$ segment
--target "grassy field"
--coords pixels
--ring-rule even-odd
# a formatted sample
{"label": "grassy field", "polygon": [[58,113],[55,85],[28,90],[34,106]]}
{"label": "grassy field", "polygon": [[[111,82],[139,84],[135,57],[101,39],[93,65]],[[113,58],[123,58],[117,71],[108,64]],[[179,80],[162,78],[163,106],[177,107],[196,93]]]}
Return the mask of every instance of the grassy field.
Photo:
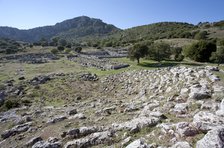
{"label": "grassy field", "polygon": [[178,38],[176,39],[162,39],[154,41],[156,42],[161,42],[161,41],[166,43],[173,47],[182,47],[190,45],[193,43],[198,42],[198,40],[192,39],[182,38]]}

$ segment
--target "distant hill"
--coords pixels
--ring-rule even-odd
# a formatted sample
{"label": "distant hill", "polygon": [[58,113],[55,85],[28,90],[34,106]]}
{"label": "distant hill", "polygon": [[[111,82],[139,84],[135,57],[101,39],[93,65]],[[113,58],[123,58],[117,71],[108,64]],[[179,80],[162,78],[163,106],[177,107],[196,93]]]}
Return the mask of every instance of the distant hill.
{"label": "distant hill", "polygon": [[[146,25],[140,26],[135,27],[120,31],[113,34],[109,36],[103,40],[103,44],[108,44],[109,41],[109,45],[116,46],[116,45],[123,46],[134,43],[141,42],[153,41],[165,39],[177,39],[179,40],[175,40],[176,43],[181,40],[178,39],[197,39],[195,40],[205,39],[217,39],[224,38],[224,21],[218,21],[220,22],[207,23],[209,22],[201,23],[197,24],[199,25],[188,24],[190,23],[174,22],[163,22]],[[180,44],[183,44],[182,40]],[[189,40],[186,42],[191,41]]]}
{"label": "distant hill", "polygon": [[60,23],[50,26],[39,27],[27,30],[20,30],[16,28],[6,27],[0,27],[0,38],[2,37],[12,39],[17,41],[34,42],[40,41],[43,38],[48,40],[49,42],[51,38],[59,37],[57,38],[65,39],[73,43],[79,43],[84,42],[91,46],[124,46],[135,43],[139,42],[150,41],[154,41],[164,39],[178,39],[182,38],[187,39],[194,39],[198,40],[203,39],[209,39],[224,38],[224,21],[215,22],[211,23],[207,22],[201,22],[196,25],[180,22],[163,22],[140,26],[122,30],[112,25],[104,23],[101,19],[90,18],[86,16],[81,16],[72,19],[66,20]]}
{"label": "distant hill", "polygon": [[0,27],[0,37],[13,39],[15,40],[29,42],[36,42],[40,40],[42,38],[49,40],[53,37],[56,36],[62,37],[67,39],[71,38],[76,39],[87,36],[103,36],[113,32],[119,31],[120,29],[112,25],[107,24],[103,22],[100,19],[90,18],[86,16],[80,16],[82,17],[77,17],[73,19],[66,20],[60,23],[58,23],[53,26],[49,26],[39,27],[31,29],[25,30],[20,30],[16,28],[6,27]]}
{"label": "distant hill", "polygon": [[191,32],[196,29],[197,29],[197,27],[191,24],[186,23],[174,22],[160,22],[162,23],[157,23],[146,25],[135,27],[118,32],[110,36],[106,39],[104,40],[113,40],[114,42],[118,42],[121,44],[129,43],[133,43],[148,40],[156,40],[161,39],[180,38],[189,38],[192,36]]}

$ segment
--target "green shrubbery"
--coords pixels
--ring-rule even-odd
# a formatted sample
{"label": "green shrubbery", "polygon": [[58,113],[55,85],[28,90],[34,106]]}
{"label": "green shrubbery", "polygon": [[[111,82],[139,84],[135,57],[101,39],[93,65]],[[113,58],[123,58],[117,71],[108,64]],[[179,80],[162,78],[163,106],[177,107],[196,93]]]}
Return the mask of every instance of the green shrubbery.
{"label": "green shrubbery", "polygon": [[55,48],[54,47],[51,51],[51,53],[56,54],[60,51],[59,50]]}
{"label": "green shrubbery", "polygon": [[199,62],[208,62],[210,57],[211,57],[212,52],[215,52],[216,50],[216,44],[215,44],[211,42],[206,41],[202,40],[204,41],[200,41],[189,46],[184,49],[184,53],[186,57],[188,57],[193,60]]}

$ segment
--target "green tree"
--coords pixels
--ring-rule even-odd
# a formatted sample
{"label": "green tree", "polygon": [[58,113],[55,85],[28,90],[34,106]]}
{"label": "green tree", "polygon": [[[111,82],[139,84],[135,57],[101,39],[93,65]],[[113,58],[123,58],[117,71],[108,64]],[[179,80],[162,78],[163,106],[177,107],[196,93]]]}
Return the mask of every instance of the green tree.
{"label": "green tree", "polygon": [[212,52],[212,54],[210,58],[210,60],[215,62],[218,63],[218,67],[221,63],[224,63],[224,46],[219,46],[221,47],[218,47],[216,52]]}
{"label": "green tree", "polygon": [[145,57],[148,53],[148,47],[146,45],[140,44],[136,44],[131,48],[129,50],[129,54],[128,52],[129,57],[131,60],[135,60],[136,58],[138,65],[140,62],[140,58],[141,58]]}
{"label": "green tree", "polygon": [[186,47],[184,50],[184,54],[187,58],[188,57],[193,60],[199,62],[208,62],[211,55],[211,53],[216,51],[216,44],[212,43],[213,42],[203,41],[199,41],[199,42],[191,44],[191,45]]}
{"label": "green tree", "polygon": [[170,59],[171,54],[171,50],[169,44],[168,44],[161,42],[159,43],[155,43],[151,45],[149,52],[149,56],[150,58],[159,62],[161,62],[161,61],[166,59]]}

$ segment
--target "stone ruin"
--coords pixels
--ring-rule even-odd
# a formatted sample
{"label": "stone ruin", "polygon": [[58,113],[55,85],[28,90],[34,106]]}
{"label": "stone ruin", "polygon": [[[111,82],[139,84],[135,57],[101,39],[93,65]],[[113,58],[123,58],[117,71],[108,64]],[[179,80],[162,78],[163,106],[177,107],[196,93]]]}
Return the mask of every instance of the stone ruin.
{"label": "stone ruin", "polygon": [[55,54],[49,53],[30,53],[26,54],[21,54],[11,55],[5,56],[0,58],[1,61],[7,60],[8,61],[18,61],[22,63],[35,64],[39,64],[48,62],[50,60],[56,60],[59,58],[54,55]]}
{"label": "stone ruin", "polygon": [[130,66],[127,64],[125,64],[117,62],[112,61],[108,59],[99,59],[99,58],[95,56],[83,55],[82,56],[81,54],[76,57],[72,57],[68,58],[70,60],[76,62],[85,67],[92,67],[97,68],[103,70],[114,70],[124,68]]}

